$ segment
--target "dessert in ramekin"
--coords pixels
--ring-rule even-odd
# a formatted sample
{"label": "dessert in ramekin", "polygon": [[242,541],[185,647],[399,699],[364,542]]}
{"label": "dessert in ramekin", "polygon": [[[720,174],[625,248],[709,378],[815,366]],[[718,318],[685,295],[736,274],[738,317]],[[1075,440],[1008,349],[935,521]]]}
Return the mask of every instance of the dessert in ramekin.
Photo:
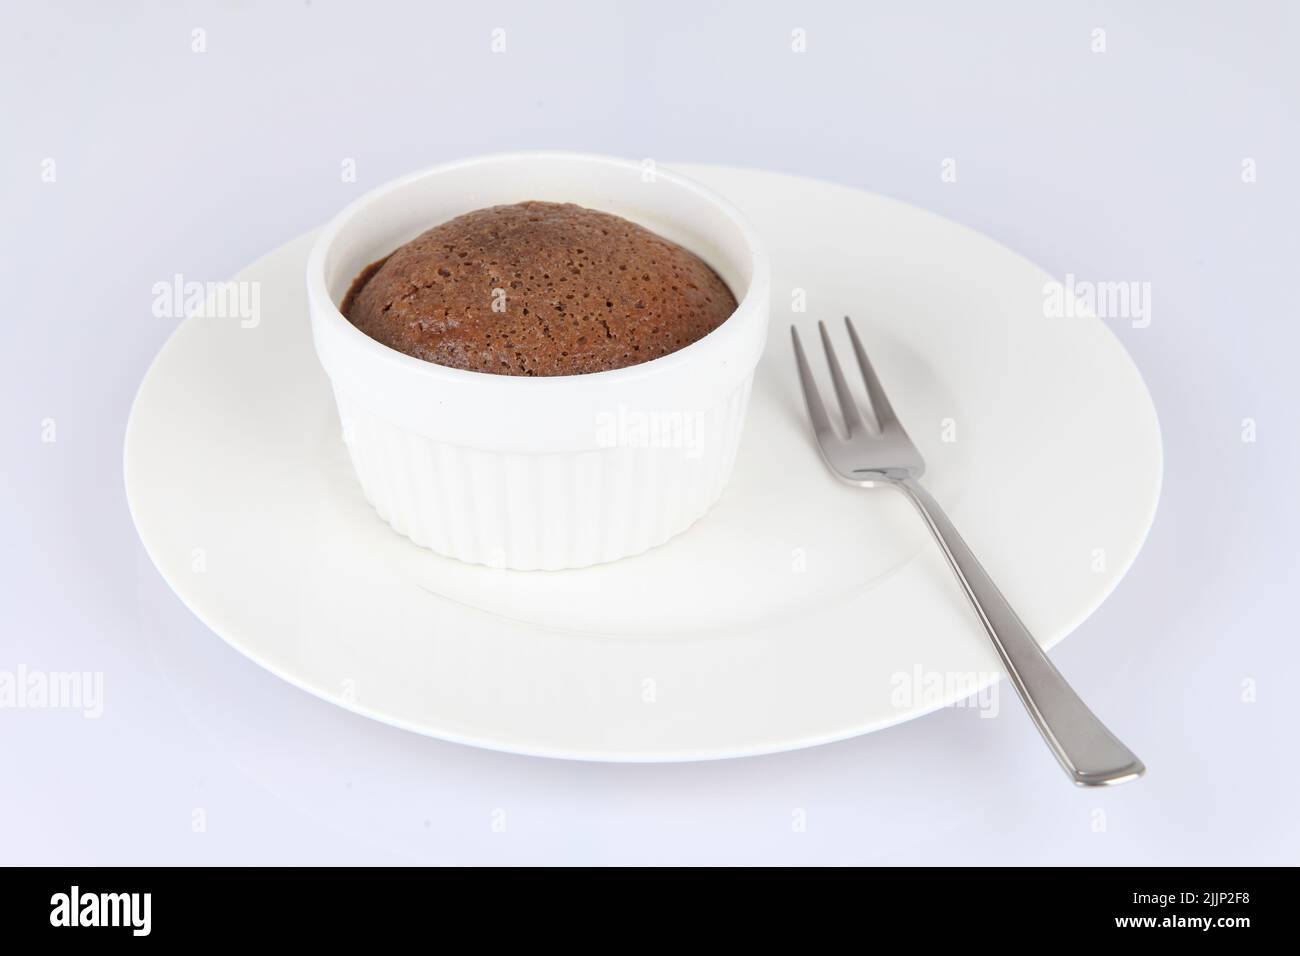
{"label": "dessert in ramekin", "polygon": [[[354,202],[325,227],[308,258],[307,285],[315,347],[332,384],[353,465],[365,496],[391,527],[433,551],[469,562],[523,570],[573,568],[616,560],[661,544],[702,516],[720,495],[734,464],[754,372],[765,341],[769,309],[770,264],[753,229],[732,205],[698,183],[644,163],[582,154],[518,152],[437,166],[382,186]],[[582,374],[531,376],[491,374],[440,365],[395,350],[367,336],[338,309],[357,274],[432,226],[477,209],[532,200],[581,206],[623,217],[689,250],[710,266],[734,294],[737,309],[713,331],[676,351],[640,364]]]}

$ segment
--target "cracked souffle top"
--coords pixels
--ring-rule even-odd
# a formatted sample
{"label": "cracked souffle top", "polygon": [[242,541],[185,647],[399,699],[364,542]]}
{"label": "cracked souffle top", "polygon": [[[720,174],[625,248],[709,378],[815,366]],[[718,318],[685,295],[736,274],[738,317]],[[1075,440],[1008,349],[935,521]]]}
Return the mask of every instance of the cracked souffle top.
{"label": "cracked souffle top", "polygon": [[478,210],[433,227],[360,273],[340,309],[359,330],[393,349],[440,365],[495,374],[549,376],[597,372],[642,363],[675,351],[707,335],[735,311],[737,301],[719,276],[693,253],[623,218],[574,205],[533,201]]}

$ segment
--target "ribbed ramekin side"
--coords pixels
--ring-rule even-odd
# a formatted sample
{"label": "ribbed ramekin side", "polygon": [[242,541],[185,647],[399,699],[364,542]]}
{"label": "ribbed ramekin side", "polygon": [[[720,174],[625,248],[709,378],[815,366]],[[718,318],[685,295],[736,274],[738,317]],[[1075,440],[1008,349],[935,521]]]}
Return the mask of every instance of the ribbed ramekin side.
{"label": "ribbed ramekin side", "polygon": [[618,434],[608,446],[575,452],[531,454],[469,448],[443,443],[407,430],[359,406],[341,390],[335,390],[345,440],[363,493],[372,506],[394,529],[425,548],[468,562],[519,570],[576,568],[615,560],[653,548],[689,527],[718,500],[734,465],[752,380],[747,379],[716,407],[703,413],[671,441],[645,442],[645,433]]}

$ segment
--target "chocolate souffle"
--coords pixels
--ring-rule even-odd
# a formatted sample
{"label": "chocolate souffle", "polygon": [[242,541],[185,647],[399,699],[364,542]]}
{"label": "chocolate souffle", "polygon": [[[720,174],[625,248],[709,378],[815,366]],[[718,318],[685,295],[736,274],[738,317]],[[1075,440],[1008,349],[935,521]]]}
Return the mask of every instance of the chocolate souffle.
{"label": "chocolate souffle", "polygon": [[738,304],[728,287],[704,261],[685,249],[624,218],[575,205],[533,201],[478,210],[433,227],[358,275],[340,309],[366,335],[403,353],[444,366],[494,374],[537,376],[573,375],[621,368],[665,356],[707,335],[734,312]]}

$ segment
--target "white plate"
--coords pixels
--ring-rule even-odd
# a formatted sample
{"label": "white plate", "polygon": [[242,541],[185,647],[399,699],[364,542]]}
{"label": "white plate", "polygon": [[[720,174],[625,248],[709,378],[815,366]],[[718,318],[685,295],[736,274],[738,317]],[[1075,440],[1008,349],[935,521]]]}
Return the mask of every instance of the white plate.
{"label": "white plate", "polygon": [[189,318],[166,343],[141,385],[127,429],[124,476],[132,514],[149,555],[175,592],[216,633],[264,667],[303,689],[390,724],[449,740],[520,753],[600,760],[685,760],[738,756],[807,746],[868,732],[954,702],[998,673],[997,660],[946,566],[901,495],[843,486],[827,472],[814,449],[795,379],[787,326],[853,315],[901,417],[928,460],[928,483],[1042,644],[1052,646],[1092,613],[1132,564],[1154,516],[1162,471],[1158,423],[1142,378],[1112,333],[1099,319],[1044,317],[1045,272],[988,238],[905,204],[835,185],[751,170],[681,166],[743,208],[764,235],[774,258],[774,315],[735,475],[719,504],[689,531],[645,555],[579,571],[517,572],[465,565],[420,549],[390,530],[364,501],[348,464],[328,386],[311,347],[302,279],[309,235],[274,251],[237,277],[260,285],[261,324],[245,329],[237,319]]}

